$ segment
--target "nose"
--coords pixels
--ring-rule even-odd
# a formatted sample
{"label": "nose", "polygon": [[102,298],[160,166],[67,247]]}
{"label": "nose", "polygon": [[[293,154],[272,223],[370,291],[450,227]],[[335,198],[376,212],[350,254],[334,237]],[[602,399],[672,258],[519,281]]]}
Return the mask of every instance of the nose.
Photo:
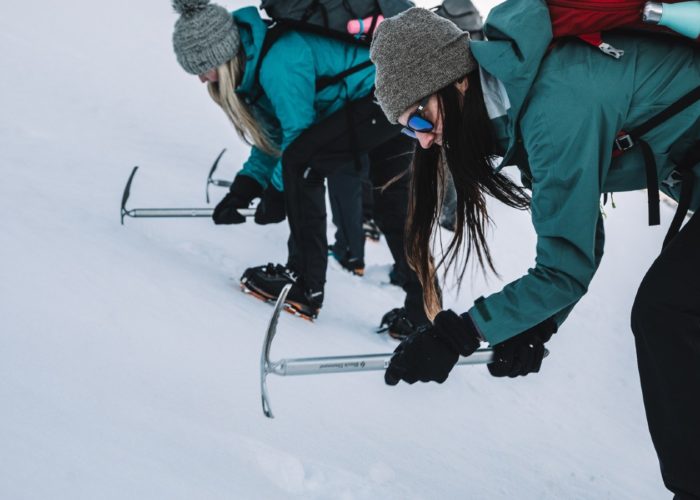
{"label": "nose", "polygon": [[419,142],[420,146],[424,149],[428,149],[434,144],[435,138],[434,134],[430,133],[416,132],[416,137]]}
{"label": "nose", "polygon": [[199,77],[200,82],[204,83],[208,80],[206,75],[205,74],[201,74],[197,76]]}

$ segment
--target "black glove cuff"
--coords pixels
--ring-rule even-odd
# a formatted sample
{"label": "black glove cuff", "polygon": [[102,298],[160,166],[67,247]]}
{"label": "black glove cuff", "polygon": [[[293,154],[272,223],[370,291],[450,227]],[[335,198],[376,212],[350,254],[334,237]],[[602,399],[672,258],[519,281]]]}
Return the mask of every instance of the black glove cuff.
{"label": "black glove cuff", "polygon": [[271,183],[264,191],[263,195],[266,199],[270,199],[275,202],[279,202],[284,203],[284,192],[277,190]]}
{"label": "black glove cuff", "polygon": [[446,310],[440,312],[435,318],[432,331],[435,336],[449,345],[462,356],[470,356],[480,345],[480,337],[475,326],[469,317],[465,318],[459,316],[451,310]]}
{"label": "black glove cuff", "polygon": [[242,174],[238,174],[235,178],[229,190],[230,193],[235,196],[237,200],[244,204],[246,208],[255,197],[260,197],[263,192],[263,187],[258,182],[248,175]]}

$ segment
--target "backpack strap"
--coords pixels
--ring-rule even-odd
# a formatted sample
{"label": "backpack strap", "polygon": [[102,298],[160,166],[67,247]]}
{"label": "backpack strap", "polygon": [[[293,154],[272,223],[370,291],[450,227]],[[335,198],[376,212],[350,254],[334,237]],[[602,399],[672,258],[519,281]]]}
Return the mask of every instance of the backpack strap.
{"label": "backpack strap", "polygon": [[318,92],[343,80],[347,77],[355,73],[370,67],[373,65],[372,61],[368,59],[367,61],[351,67],[335,75],[329,76],[321,76],[316,79],[316,91]]}
{"label": "backpack strap", "polygon": [[254,70],[254,87],[258,89],[257,93],[251,100],[249,104],[253,105],[262,97],[263,93],[260,84],[260,72],[263,60],[272,47],[281,37],[287,30],[283,25],[275,24],[269,27],[268,27]]}
{"label": "backpack strap", "polygon": [[649,225],[660,225],[659,186],[657,168],[653,152],[648,143],[640,138],[651,130],[700,100],[700,85],[660,112],[629,132],[623,130],[618,133],[614,143],[613,157],[617,157],[638,144],[643,152],[647,180]]}
{"label": "backpack strap", "polygon": [[679,231],[683,221],[688,213],[692,196],[693,186],[695,179],[693,168],[696,164],[700,163],[700,141],[696,141],[676,170],[681,175],[681,192],[677,209],[666,236],[663,243],[663,248],[666,247]]}
{"label": "backpack strap", "polygon": [[[254,80],[256,88],[260,88],[260,72],[263,60],[273,45],[280,39],[282,35],[289,31],[302,31],[336,39],[348,43],[364,46],[368,46],[368,41],[364,39],[359,39],[352,35],[340,33],[332,30],[300,21],[288,19],[281,19],[276,21],[268,28],[254,71]],[[344,80],[346,77],[370,67],[374,64],[368,58],[368,60],[347,69],[335,75],[320,76],[316,80],[315,88],[317,93]],[[259,90],[255,97],[251,101],[251,105],[255,104],[263,95],[262,90]],[[374,16],[373,25],[376,22],[377,16]]]}

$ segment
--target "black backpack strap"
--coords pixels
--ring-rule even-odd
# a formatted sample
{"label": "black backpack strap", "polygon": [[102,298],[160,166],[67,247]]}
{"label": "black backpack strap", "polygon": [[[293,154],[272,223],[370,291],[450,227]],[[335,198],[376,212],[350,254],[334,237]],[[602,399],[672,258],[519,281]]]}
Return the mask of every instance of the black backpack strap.
{"label": "black backpack strap", "polygon": [[[299,21],[282,19],[275,22],[272,26],[268,28],[254,71],[254,79],[255,85],[259,90],[260,86],[259,77],[263,60],[271,48],[281,37],[285,33],[292,30],[303,31],[329,37],[363,46],[367,46],[367,41],[355,38],[351,35],[346,35],[318,26],[313,25]],[[315,88],[317,93],[344,80],[347,77],[355,73],[363,70],[373,65],[370,59],[364,62],[349,68],[335,75],[321,76],[317,78]],[[254,104],[262,97],[263,93],[260,89],[257,94],[252,98],[250,104]]]}
{"label": "black backpack strap", "polygon": [[693,188],[695,177],[693,170],[694,166],[700,163],[700,141],[696,141],[676,170],[681,176],[681,192],[677,209],[666,236],[663,243],[663,247],[666,247],[679,231],[683,221],[688,213],[692,196]]}
{"label": "black backpack strap", "polygon": [[658,192],[659,186],[657,168],[653,153],[647,142],[640,138],[648,132],[700,100],[700,85],[688,93],[659,113],[629,132],[621,131],[616,138],[614,145],[617,154],[621,154],[639,144],[643,152],[647,182],[649,210],[649,225],[660,225],[659,193]]}
{"label": "black backpack strap", "polygon": [[263,93],[259,80],[262,63],[265,57],[274,44],[278,41],[287,30],[286,26],[277,23],[268,28],[254,69],[254,87],[259,89],[256,95],[251,100],[249,104],[253,105],[262,97]]}
{"label": "black backpack strap", "polygon": [[639,139],[638,143],[642,151],[644,160],[648,195],[648,224],[652,226],[660,224],[660,205],[659,184],[657,167],[653,151],[647,142]]}
{"label": "black backpack strap", "polygon": [[321,76],[316,79],[316,91],[318,92],[343,80],[347,77],[355,73],[370,67],[374,64],[369,59],[364,62],[349,68],[335,75],[329,76]]}

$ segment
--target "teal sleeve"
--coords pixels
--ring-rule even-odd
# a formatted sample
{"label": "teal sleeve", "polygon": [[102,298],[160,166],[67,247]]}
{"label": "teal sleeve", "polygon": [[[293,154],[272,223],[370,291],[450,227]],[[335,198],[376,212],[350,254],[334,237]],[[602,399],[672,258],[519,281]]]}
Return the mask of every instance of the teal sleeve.
{"label": "teal sleeve", "polygon": [[265,189],[270,183],[276,166],[278,162],[278,158],[267,154],[253,145],[249,156],[239,173],[251,177]]}
{"label": "teal sleeve", "polygon": [[[283,152],[301,133],[316,121],[316,112],[314,107],[316,78],[313,55],[307,44],[298,34],[290,33],[274,45],[265,58],[260,74],[260,83],[272,105],[274,113],[280,123],[281,135],[280,151]],[[272,175],[272,184],[279,190],[283,190],[281,158],[279,159]]]}
{"label": "teal sleeve", "polygon": [[477,301],[469,312],[487,341],[493,345],[512,337],[553,316],[560,325],[580,298],[585,294],[602,257],[604,240],[604,233],[600,210],[601,165],[610,161],[610,152],[602,138],[609,134],[603,119],[588,118],[576,120],[555,112],[549,113],[531,113],[522,120],[521,127],[532,175],[532,194],[531,217],[537,237],[535,266],[523,277],[509,284],[499,292]]}

